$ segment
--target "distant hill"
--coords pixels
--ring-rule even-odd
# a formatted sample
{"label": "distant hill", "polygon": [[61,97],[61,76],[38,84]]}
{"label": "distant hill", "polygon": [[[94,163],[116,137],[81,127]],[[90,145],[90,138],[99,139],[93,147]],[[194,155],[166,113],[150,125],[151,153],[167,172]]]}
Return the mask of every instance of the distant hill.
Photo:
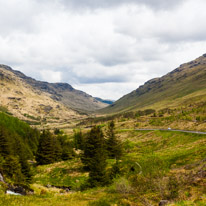
{"label": "distant hill", "polygon": [[106,100],[96,97],[95,98],[96,100],[109,105],[113,104],[115,102],[112,100]]}
{"label": "distant hill", "polygon": [[21,119],[31,121],[42,121],[46,119],[51,122],[60,121],[62,122],[74,119],[78,119],[82,117],[80,113],[84,113],[90,112],[104,107],[108,105],[97,100],[91,96],[81,91],[75,89],[70,85],[66,83],[50,83],[46,82],[38,81],[29,77],[18,71],[16,71],[5,65],[0,65],[0,93],[1,97],[0,102],[0,107],[16,116]]}
{"label": "distant hill", "polygon": [[181,65],[177,68],[171,72],[159,78],[152,79],[147,82],[142,86],[121,98],[108,107],[100,111],[103,113],[116,113],[126,111],[130,111],[134,110],[151,108],[154,109],[158,109],[170,107],[180,106],[183,104],[188,104],[193,101],[197,101],[206,100],[206,53],[204,55],[190,62]]}

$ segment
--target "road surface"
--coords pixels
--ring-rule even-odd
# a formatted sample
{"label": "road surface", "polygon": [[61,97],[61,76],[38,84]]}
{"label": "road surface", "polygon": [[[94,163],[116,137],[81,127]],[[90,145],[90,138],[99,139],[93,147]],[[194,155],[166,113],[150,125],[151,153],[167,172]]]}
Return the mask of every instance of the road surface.
{"label": "road surface", "polygon": [[206,135],[206,132],[196,131],[191,131],[183,130],[169,129],[153,129],[147,128],[149,129],[134,129],[132,130],[141,131],[158,131],[156,130],[163,131],[167,131],[182,132],[186,133],[201,134]]}

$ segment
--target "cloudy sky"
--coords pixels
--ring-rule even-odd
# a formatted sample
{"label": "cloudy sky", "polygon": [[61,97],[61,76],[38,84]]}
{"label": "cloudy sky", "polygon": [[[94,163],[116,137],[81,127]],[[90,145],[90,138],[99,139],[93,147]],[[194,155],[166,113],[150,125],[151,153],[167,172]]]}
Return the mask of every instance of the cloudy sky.
{"label": "cloudy sky", "polygon": [[5,0],[0,0],[0,64],[10,65],[13,69],[22,71],[27,75],[40,80],[51,82],[66,82],[70,84],[75,88],[82,90],[92,95],[108,99],[117,99],[123,95],[132,91],[149,79],[161,76],[176,68],[181,64],[194,59],[206,53],[206,0]]}

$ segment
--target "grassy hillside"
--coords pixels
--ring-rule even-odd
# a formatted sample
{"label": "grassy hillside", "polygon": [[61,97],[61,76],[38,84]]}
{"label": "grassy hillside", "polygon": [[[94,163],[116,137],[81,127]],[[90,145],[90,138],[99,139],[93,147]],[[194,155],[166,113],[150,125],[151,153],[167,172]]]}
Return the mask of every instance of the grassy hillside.
{"label": "grassy hillside", "polygon": [[39,132],[36,130],[31,128],[28,124],[24,122],[19,120],[19,119],[8,115],[4,113],[0,112],[0,126],[2,130],[6,130],[8,133],[8,138],[12,138],[9,141],[10,144],[14,144],[12,145],[13,149],[17,145],[15,141],[17,141],[22,142],[22,143],[27,150],[27,154],[31,159],[35,153],[37,149],[38,142],[39,136]]}
{"label": "grassy hillside", "polygon": [[150,108],[155,109],[160,109],[168,107],[174,107],[182,105],[182,104],[194,102],[197,99],[201,100],[205,100],[206,94],[206,55],[203,55],[195,60],[188,63],[182,65],[173,71],[160,78],[153,79],[147,82],[136,90],[118,100],[110,106],[106,108],[101,111],[103,113],[115,113],[119,112]]}
{"label": "grassy hillside", "polygon": [[[104,103],[91,96],[84,92],[75,89],[70,85],[66,83],[51,83],[40,81],[38,81],[29,77],[18,71],[16,71],[7,66],[3,65],[0,65],[0,82],[4,79],[10,80],[10,82],[16,82],[17,78],[26,88],[30,88],[30,90],[35,90],[38,95],[39,93],[39,100],[40,98],[41,100],[42,96],[46,96],[50,101],[54,101],[59,104],[65,106],[63,107],[71,108],[74,110],[82,111],[86,112],[90,112],[107,106],[107,103]],[[1,84],[1,86],[5,86],[3,88],[3,90],[6,85]],[[13,89],[15,89],[18,91],[17,87]],[[20,92],[16,93],[20,95]],[[37,94],[35,98],[38,98]],[[22,92],[24,91],[19,90]],[[56,110],[58,109],[57,107]]]}
{"label": "grassy hillside", "polygon": [[170,128],[175,129],[198,131],[206,131],[206,101],[199,101],[199,98],[195,99],[194,98],[194,102],[183,105],[173,108],[166,108],[158,110],[150,109],[134,111],[124,112],[112,115],[101,116],[94,118],[88,118],[84,120],[77,125],[88,128],[93,125],[98,124],[105,125],[109,121],[114,120],[117,126],[121,128],[128,129],[152,128],[157,129],[157,128],[162,129],[166,129]]}
{"label": "grassy hillside", "polygon": [[[10,196],[0,193],[0,205],[25,205],[30,206],[37,205],[41,206],[50,205],[93,205],[95,206],[120,205],[124,206],[129,205],[137,205],[141,206],[150,205],[157,205],[163,199],[168,200],[169,205],[194,205],[201,206],[206,204],[206,192],[205,188],[206,180],[206,135],[194,134],[188,134],[179,132],[163,131],[136,131],[132,129],[123,130],[118,126],[116,134],[122,141],[124,150],[124,154],[119,163],[120,171],[120,175],[109,185],[105,187],[89,189],[84,191],[80,191],[81,186],[88,178],[88,173],[82,170],[82,164],[78,156],[74,159],[47,165],[36,167],[36,173],[32,187],[35,192],[33,196],[17,197]],[[108,170],[114,164],[114,160],[108,159]],[[57,187],[67,186],[71,189],[69,192]]]}
{"label": "grassy hillside", "polygon": [[0,110],[7,112],[31,124],[36,125],[54,124],[58,123],[59,125],[73,121],[82,117],[79,113],[69,108],[63,104],[51,98],[51,94],[38,90],[38,88],[33,87],[27,83],[11,71],[3,68],[2,69],[0,64],[0,93],[1,97],[0,102]]}

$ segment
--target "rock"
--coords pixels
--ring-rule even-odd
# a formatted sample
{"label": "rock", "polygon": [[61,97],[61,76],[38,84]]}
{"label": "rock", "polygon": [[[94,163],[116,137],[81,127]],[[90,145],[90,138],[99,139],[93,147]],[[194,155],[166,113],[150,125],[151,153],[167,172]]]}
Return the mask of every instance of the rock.
{"label": "rock", "polygon": [[52,186],[49,184],[46,185],[47,188],[51,188]]}
{"label": "rock", "polygon": [[44,109],[45,112],[48,113],[54,108],[49,105],[47,106],[45,106]]}
{"label": "rock", "polygon": [[[26,189],[21,186],[12,186],[10,185],[7,191],[8,191],[22,195],[26,195]],[[10,192],[9,194],[11,194]]]}
{"label": "rock", "polygon": [[8,97],[9,100],[13,100],[20,101],[21,99],[22,98],[12,97]]}
{"label": "rock", "polygon": [[18,193],[22,195],[26,195],[26,190],[21,186],[16,186],[16,188],[14,190],[15,193]]}
{"label": "rock", "polygon": [[16,193],[12,191],[8,190],[7,189],[6,194],[13,195],[18,195],[16,196],[22,195],[20,193]]}
{"label": "rock", "polygon": [[4,179],[1,173],[0,174],[0,182],[1,182],[5,183]]}
{"label": "rock", "polygon": [[170,202],[167,200],[161,200],[159,204],[159,206],[164,206],[168,204]]}

